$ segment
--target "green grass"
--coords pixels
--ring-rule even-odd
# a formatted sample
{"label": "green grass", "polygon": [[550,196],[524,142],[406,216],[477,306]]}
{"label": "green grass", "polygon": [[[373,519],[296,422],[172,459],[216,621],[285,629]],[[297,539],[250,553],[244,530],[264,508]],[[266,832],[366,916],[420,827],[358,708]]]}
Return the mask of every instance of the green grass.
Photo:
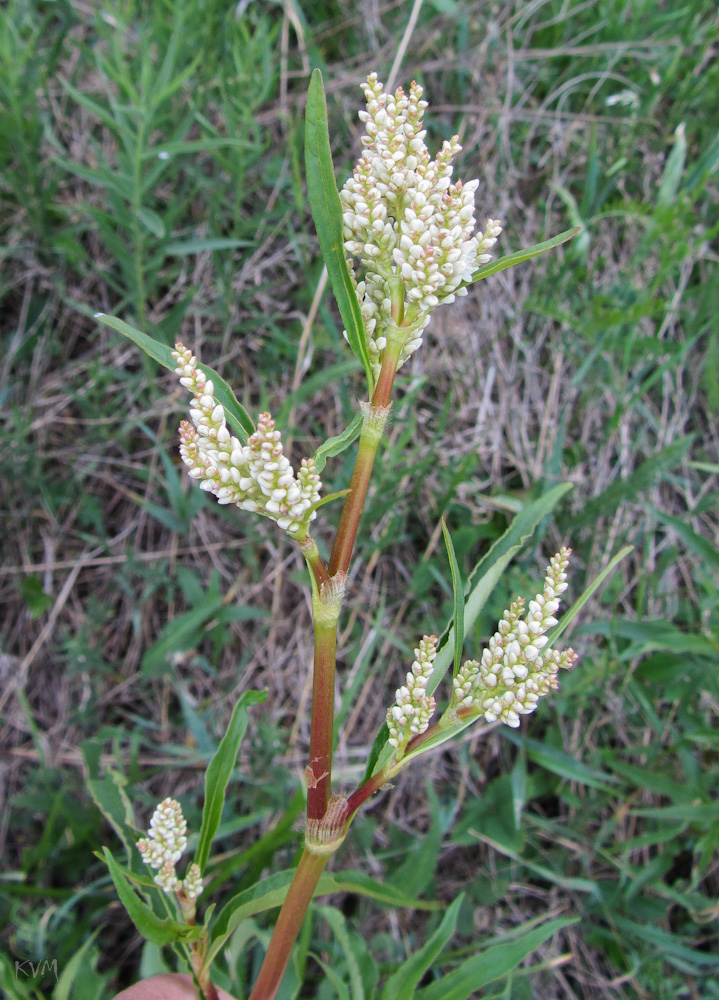
{"label": "green grass", "polygon": [[[716,970],[719,538],[719,336],[716,325],[718,172],[716,24],[709,3],[484,4],[427,0],[398,78],[423,80],[430,103],[429,141],[457,130],[464,145],[462,175],[480,177],[479,214],[505,219],[500,251],[507,254],[578,223],[583,234],[556,253],[486,280],[431,326],[422,349],[402,372],[389,436],[364,519],[364,533],[340,640],[340,694],[345,728],[337,753],[338,774],[351,786],[418,635],[442,628],[452,612],[451,582],[437,524],[445,516],[465,575],[522,505],[559,481],[573,481],[573,493],[500,583],[464,645],[475,654],[512,596],[532,589],[547,556],[564,542],[575,548],[574,597],[626,541],[636,546],[570,635],[582,658],[559,692],[518,733],[487,731],[433,757],[359,816],[339,863],[446,904],[464,889],[457,933],[434,967],[446,972],[486,940],[546,913],[579,916],[517,972],[484,988],[486,997],[717,997]],[[286,26],[281,5],[182,2],[146,5],[119,0],[82,12],[72,3],[8,3],[0,12],[0,201],[4,467],[2,601],[3,875],[0,879],[0,982],[10,996],[69,996],[51,974],[15,976],[15,960],[55,959],[80,996],[104,997],[166,960],[141,943],[118,905],[105,867],[91,852],[120,842],[87,790],[114,796],[120,782],[142,827],[159,797],[175,794],[198,830],[203,769],[242,690],[268,688],[267,706],[254,710],[220,833],[216,900],[294,862],[299,839],[296,796],[308,739],[306,669],[312,653],[302,567],[289,546],[191,488],[178,463],[174,431],[186,404],[173,379],[92,318],[97,310],[121,315],[169,344],[179,335],[224,374],[250,412],[277,412],[297,458],[351,421],[361,389],[334,305],[326,295],[297,367],[297,348],[321,268],[301,170],[304,97],[311,67],[321,66],[327,87],[335,168],[343,181],[355,156],[360,79],[373,67],[386,79],[410,5],[361,11],[341,2],[296,6]],[[338,899],[346,924],[320,910],[299,948],[295,975],[306,975],[303,997],[336,995],[317,958],[349,983],[356,964],[368,983],[374,958],[382,983],[439,928],[440,914],[381,906],[349,893]],[[226,971],[252,979],[269,919],[258,914],[232,942]],[[347,486],[352,450],[329,462],[323,475],[330,490]]]}

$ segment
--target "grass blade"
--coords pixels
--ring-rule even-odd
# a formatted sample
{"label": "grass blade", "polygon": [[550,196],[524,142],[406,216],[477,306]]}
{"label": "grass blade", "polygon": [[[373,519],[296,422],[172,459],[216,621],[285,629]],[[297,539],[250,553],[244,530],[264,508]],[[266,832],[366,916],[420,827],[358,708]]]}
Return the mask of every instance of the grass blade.
{"label": "grass blade", "polygon": [[429,970],[451,939],[455,931],[460,908],[463,900],[463,895],[459,895],[448,908],[439,926],[423,946],[401,965],[389,978],[381,995],[381,1000],[412,1000],[415,994],[415,990],[425,974]]}
{"label": "grass blade", "polygon": [[495,945],[487,950],[466,960],[456,969],[415,994],[416,1000],[467,1000],[475,992],[491,982],[508,974],[527,956],[562,928],[576,922],[580,918],[561,918],[533,928],[512,941]]}

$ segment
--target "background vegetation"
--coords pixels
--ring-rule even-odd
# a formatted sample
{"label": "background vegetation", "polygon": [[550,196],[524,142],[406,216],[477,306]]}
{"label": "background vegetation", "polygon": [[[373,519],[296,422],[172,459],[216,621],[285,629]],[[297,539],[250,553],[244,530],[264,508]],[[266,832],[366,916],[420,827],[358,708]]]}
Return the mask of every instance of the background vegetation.
{"label": "background vegetation", "polygon": [[[429,143],[457,130],[463,144],[461,176],[481,178],[478,215],[504,218],[503,254],[580,223],[582,235],[553,255],[484,281],[461,303],[436,315],[425,345],[406,368],[368,512],[341,637],[339,774],[352,783],[419,634],[440,630],[451,613],[451,586],[437,526],[446,516],[466,572],[524,503],[559,480],[575,488],[498,587],[467,646],[477,651],[513,593],[531,591],[548,556],[566,541],[575,547],[574,595],[626,541],[636,547],[570,636],[582,659],[559,693],[516,733],[486,727],[376,799],[354,825],[341,862],[419,896],[447,903],[465,889],[460,928],[440,968],[534,916],[563,913],[582,917],[482,995],[517,998],[717,997],[719,617],[719,330],[717,326],[717,20],[713,3],[425,0],[398,78],[422,80],[430,102]],[[358,150],[359,83],[372,68],[385,80],[412,7],[408,0],[246,2],[11,0],[0,9],[0,228],[2,239],[2,642],[1,983],[10,996],[101,997],[163,966],[156,948],[143,949],[93,851],[116,837],[92,801],[123,785],[142,825],[161,796],[175,794],[197,830],[202,769],[240,692],[267,687],[268,703],[254,711],[221,832],[215,897],[293,862],[299,841],[300,779],[308,741],[310,621],[301,560],[275,533],[192,490],[178,463],[175,430],[186,401],[173,380],[92,317],[97,310],[114,313],[170,342],[179,335],[222,371],[251,411],[272,408],[299,458],[352,419],[361,382],[329,296],[308,316],[321,265],[303,185],[303,102],[311,67],[324,69],[338,178],[343,181]],[[345,996],[325,979],[321,962],[349,983],[356,967],[371,984],[373,956],[381,980],[437,926],[436,911],[394,910],[347,895],[332,899],[343,915],[340,934],[322,909],[300,947],[301,997]],[[255,975],[269,921],[259,916],[236,942],[228,967],[246,983]],[[15,961],[56,959],[60,982],[50,973],[16,972]],[[332,489],[346,486],[351,455],[325,469]]]}

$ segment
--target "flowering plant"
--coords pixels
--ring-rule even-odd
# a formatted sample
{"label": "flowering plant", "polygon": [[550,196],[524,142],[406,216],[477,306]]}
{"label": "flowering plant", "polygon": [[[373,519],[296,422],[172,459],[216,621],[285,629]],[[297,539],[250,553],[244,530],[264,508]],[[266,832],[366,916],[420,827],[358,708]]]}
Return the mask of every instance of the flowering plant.
{"label": "flowering plant", "polygon": [[[419,84],[388,94],[373,72],[362,87],[366,97],[364,152],[340,192],[334,184],[321,75],[316,70],[309,89],[305,136],[308,192],[321,247],[349,345],[364,367],[369,395],[348,430],[324,443],[295,470],[284,453],[281,434],[269,413],[260,414],[256,426],[224,381],[180,342],[172,351],[113,316],[100,319],[129,337],[176,374],[192,395],[189,420],[180,425],[180,454],[192,477],[221,503],[273,520],[299,547],[309,569],[315,642],[304,848],[297,869],[251,891],[252,908],[246,891],[231,898],[216,916],[210,905],[201,924],[196,921],[197,900],[203,901],[203,879],[250,706],[263,700],[263,695],[250,691],[236,706],[222,741],[207,770],[203,817],[193,861],[181,880],[174,869],[187,846],[186,824],[178,802],[166,798],[151,817],[149,836],[128,845],[129,867],[123,868],[105,847],[104,856],[121,899],[139,930],[158,945],[174,945],[192,972],[200,997],[216,998],[216,983],[231,990],[232,984],[216,962],[244,916],[283,902],[250,1000],[275,998],[313,895],[337,890],[338,881],[323,873],[328,862],[339,849],[360,806],[417,758],[457,735],[479,719],[516,727],[557,684],[558,671],[572,667],[577,655],[570,648],[559,652],[554,645],[590,593],[614,566],[616,558],[559,623],[555,616],[566,588],[570,550],[564,547],[549,561],[542,590],[527,605],[522,597],[511,603],[479,659],[462,661],[464,631],[475,621],[487,595],[519,547],[569,488],[561,485],[527,506],[463,585],[449,532],[443,528],[454,585],[454,615],[442,636],[424,635],[372,749],[363,780],[351,794],[335,791],[332,781],[336,636],[352,554],[373,467],[389,414],[396,372],[421,345],[434,309],[466,293],[470,283],[557,246],[574,231],[492,263],[490,252],[501,232],[501,223],[491,218],[475,233],[475,196],[479,181],[453,180],[453,162],[461,148],[455,135],[431,159],[421,122],[427,105]],[[349,488],[321,498],[321,474],[327,459],[351,446],[360,437]],[[323,503],[345,496],[331,556],[326,564],[309,529]],[[441,924],[447,941],[457,920],[457,906],[451,906]],[[446,685],[444,710],[435,715],[442,693],[438,686],[451,666],[453,679]],[[527,954],[542,939],[526,933]],[[481,987],[480,974],[469,972],[472,991]],[[562,921],[553,921],[542,929],[547,937]],[[135,849],[154,875],[143,874]]]}

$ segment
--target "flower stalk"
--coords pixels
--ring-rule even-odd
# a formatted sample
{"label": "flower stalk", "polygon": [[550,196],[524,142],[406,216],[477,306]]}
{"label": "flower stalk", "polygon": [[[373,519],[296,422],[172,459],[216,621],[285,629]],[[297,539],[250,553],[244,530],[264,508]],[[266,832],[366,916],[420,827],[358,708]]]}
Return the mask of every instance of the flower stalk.
{"label": "flower stalk", "polygon": [[182,457],[196,479],[220,500],[272,519],[299,543],[311,575],[314,636],[314,661],[310,759],[305,772],[308,787],[305,847],[283,905],[250,1000],[273,1000],[315,889],[327,861],[342,843],[355,809],[405,765],[407,752],[426,731],[436,703],[425,691],[436,651],[437,637],[424,637],[415,653],[416,658],[388,714],[392,758],[347,801],[331,793],[337,629],[346,580],[376,458],[388,416],[396,372],[420,346],[434,308],[464,294],[476,268],[491,257],[488,252],[501,231],[500,223],[489,219],[485,231],[475,236],[474,197],[479,181],[452,181],[452,162],[461,149],[456,136],[445,142],[433,160],[424,142],[422,87],[413,82],[408,94],[401,88],[387,94],[374,72],[363,85],[367,109],[359,114],[365,124],[364,153],[340,193],[345,255],[363,321],[365,345],[376,382],[370,401],[362,403],[363,421],[352,475],[328,565],[324,565],[308,528],[314,518],[321,485],[313,459],[305,459],[296,475],[283,453],[280,435],[269,414],[261,414],[256,431],[243,445],[229,433],[221,407],[191,352],[178,343],[175,354],[182,383],[192,392],[191,422],[181,425]]}

